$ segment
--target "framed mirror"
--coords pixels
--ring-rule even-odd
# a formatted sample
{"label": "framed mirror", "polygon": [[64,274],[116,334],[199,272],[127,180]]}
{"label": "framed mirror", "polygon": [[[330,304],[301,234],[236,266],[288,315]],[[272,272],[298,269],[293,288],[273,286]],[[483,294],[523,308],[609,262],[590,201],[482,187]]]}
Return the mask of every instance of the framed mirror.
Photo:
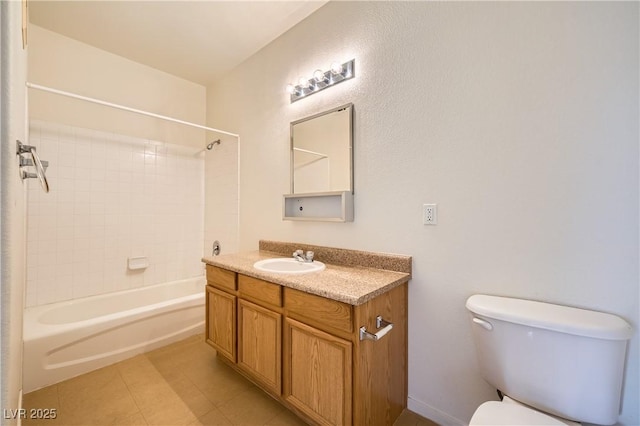
{"label": "framed mirror", "polygon": [[291,123],[290,131],[291,139],[291,194],[323,193],[341,191],[353,192],[353,104],[350,103]]}

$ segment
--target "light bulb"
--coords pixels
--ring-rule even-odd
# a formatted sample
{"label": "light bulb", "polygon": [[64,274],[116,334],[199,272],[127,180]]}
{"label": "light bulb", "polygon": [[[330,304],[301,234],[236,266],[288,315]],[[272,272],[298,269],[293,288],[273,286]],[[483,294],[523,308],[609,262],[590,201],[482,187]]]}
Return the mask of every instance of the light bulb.
{"label": "light bulb", "polygon": [[286,91],[290,94],[294,94],[296,91],[295,86],[292,84],[288,84],[286,87]]}
{"label": "light bulb", "polygon": [[331,69],[332,73],[337,74],[338,74],[342,73],[343,69],[342,65],[337,62],[333,62],[331,65]]}
{"label": "light bulb", "polygon": [[304,77],[300,77],[298,83],[301,87],[308,87],[309,85],[309,81],[308,79]]}
{"label": "light bulb", "polygon": [[319,69],[314,72],[313,76],[316,82],[321,82],[325,80],[325,73],[321,70]]}

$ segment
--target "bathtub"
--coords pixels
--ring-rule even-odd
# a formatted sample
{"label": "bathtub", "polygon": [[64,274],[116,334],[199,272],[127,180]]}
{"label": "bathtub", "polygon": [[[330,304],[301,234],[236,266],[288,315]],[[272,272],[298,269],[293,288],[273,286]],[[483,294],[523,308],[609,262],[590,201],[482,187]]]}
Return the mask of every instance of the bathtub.
{"label": "bathtub", "polygon": [[96,369],[204,331],[205,313],[205,277],[195,278],[80,299],[27,308],[24,315],[24,347],[23,392],[26,393]]}

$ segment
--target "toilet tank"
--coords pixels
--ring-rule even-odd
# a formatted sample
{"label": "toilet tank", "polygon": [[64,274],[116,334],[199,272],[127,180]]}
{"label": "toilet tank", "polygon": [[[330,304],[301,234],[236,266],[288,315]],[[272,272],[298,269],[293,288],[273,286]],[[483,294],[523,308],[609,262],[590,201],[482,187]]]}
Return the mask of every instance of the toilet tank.
{"label": "toilet tank", "polygon": [[616,315],[534,301],[486,295],[473,295],[466,301],[466,307],[471,313],[473,335],[480,369],[484,379],[505,394],[536,409],[574,421],[609,425],[617,422],[619,411],[627,342],[632,337],[632,327]]}

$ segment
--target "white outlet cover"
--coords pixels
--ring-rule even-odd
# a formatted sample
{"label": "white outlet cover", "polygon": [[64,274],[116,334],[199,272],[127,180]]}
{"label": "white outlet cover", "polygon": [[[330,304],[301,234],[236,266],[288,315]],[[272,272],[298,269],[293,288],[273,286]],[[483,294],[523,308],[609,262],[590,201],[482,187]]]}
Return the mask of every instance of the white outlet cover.
{"label": "white outlet cover", "polygon": [[423,224],[428,225],[437,225],[437,204],[423,204]]}

